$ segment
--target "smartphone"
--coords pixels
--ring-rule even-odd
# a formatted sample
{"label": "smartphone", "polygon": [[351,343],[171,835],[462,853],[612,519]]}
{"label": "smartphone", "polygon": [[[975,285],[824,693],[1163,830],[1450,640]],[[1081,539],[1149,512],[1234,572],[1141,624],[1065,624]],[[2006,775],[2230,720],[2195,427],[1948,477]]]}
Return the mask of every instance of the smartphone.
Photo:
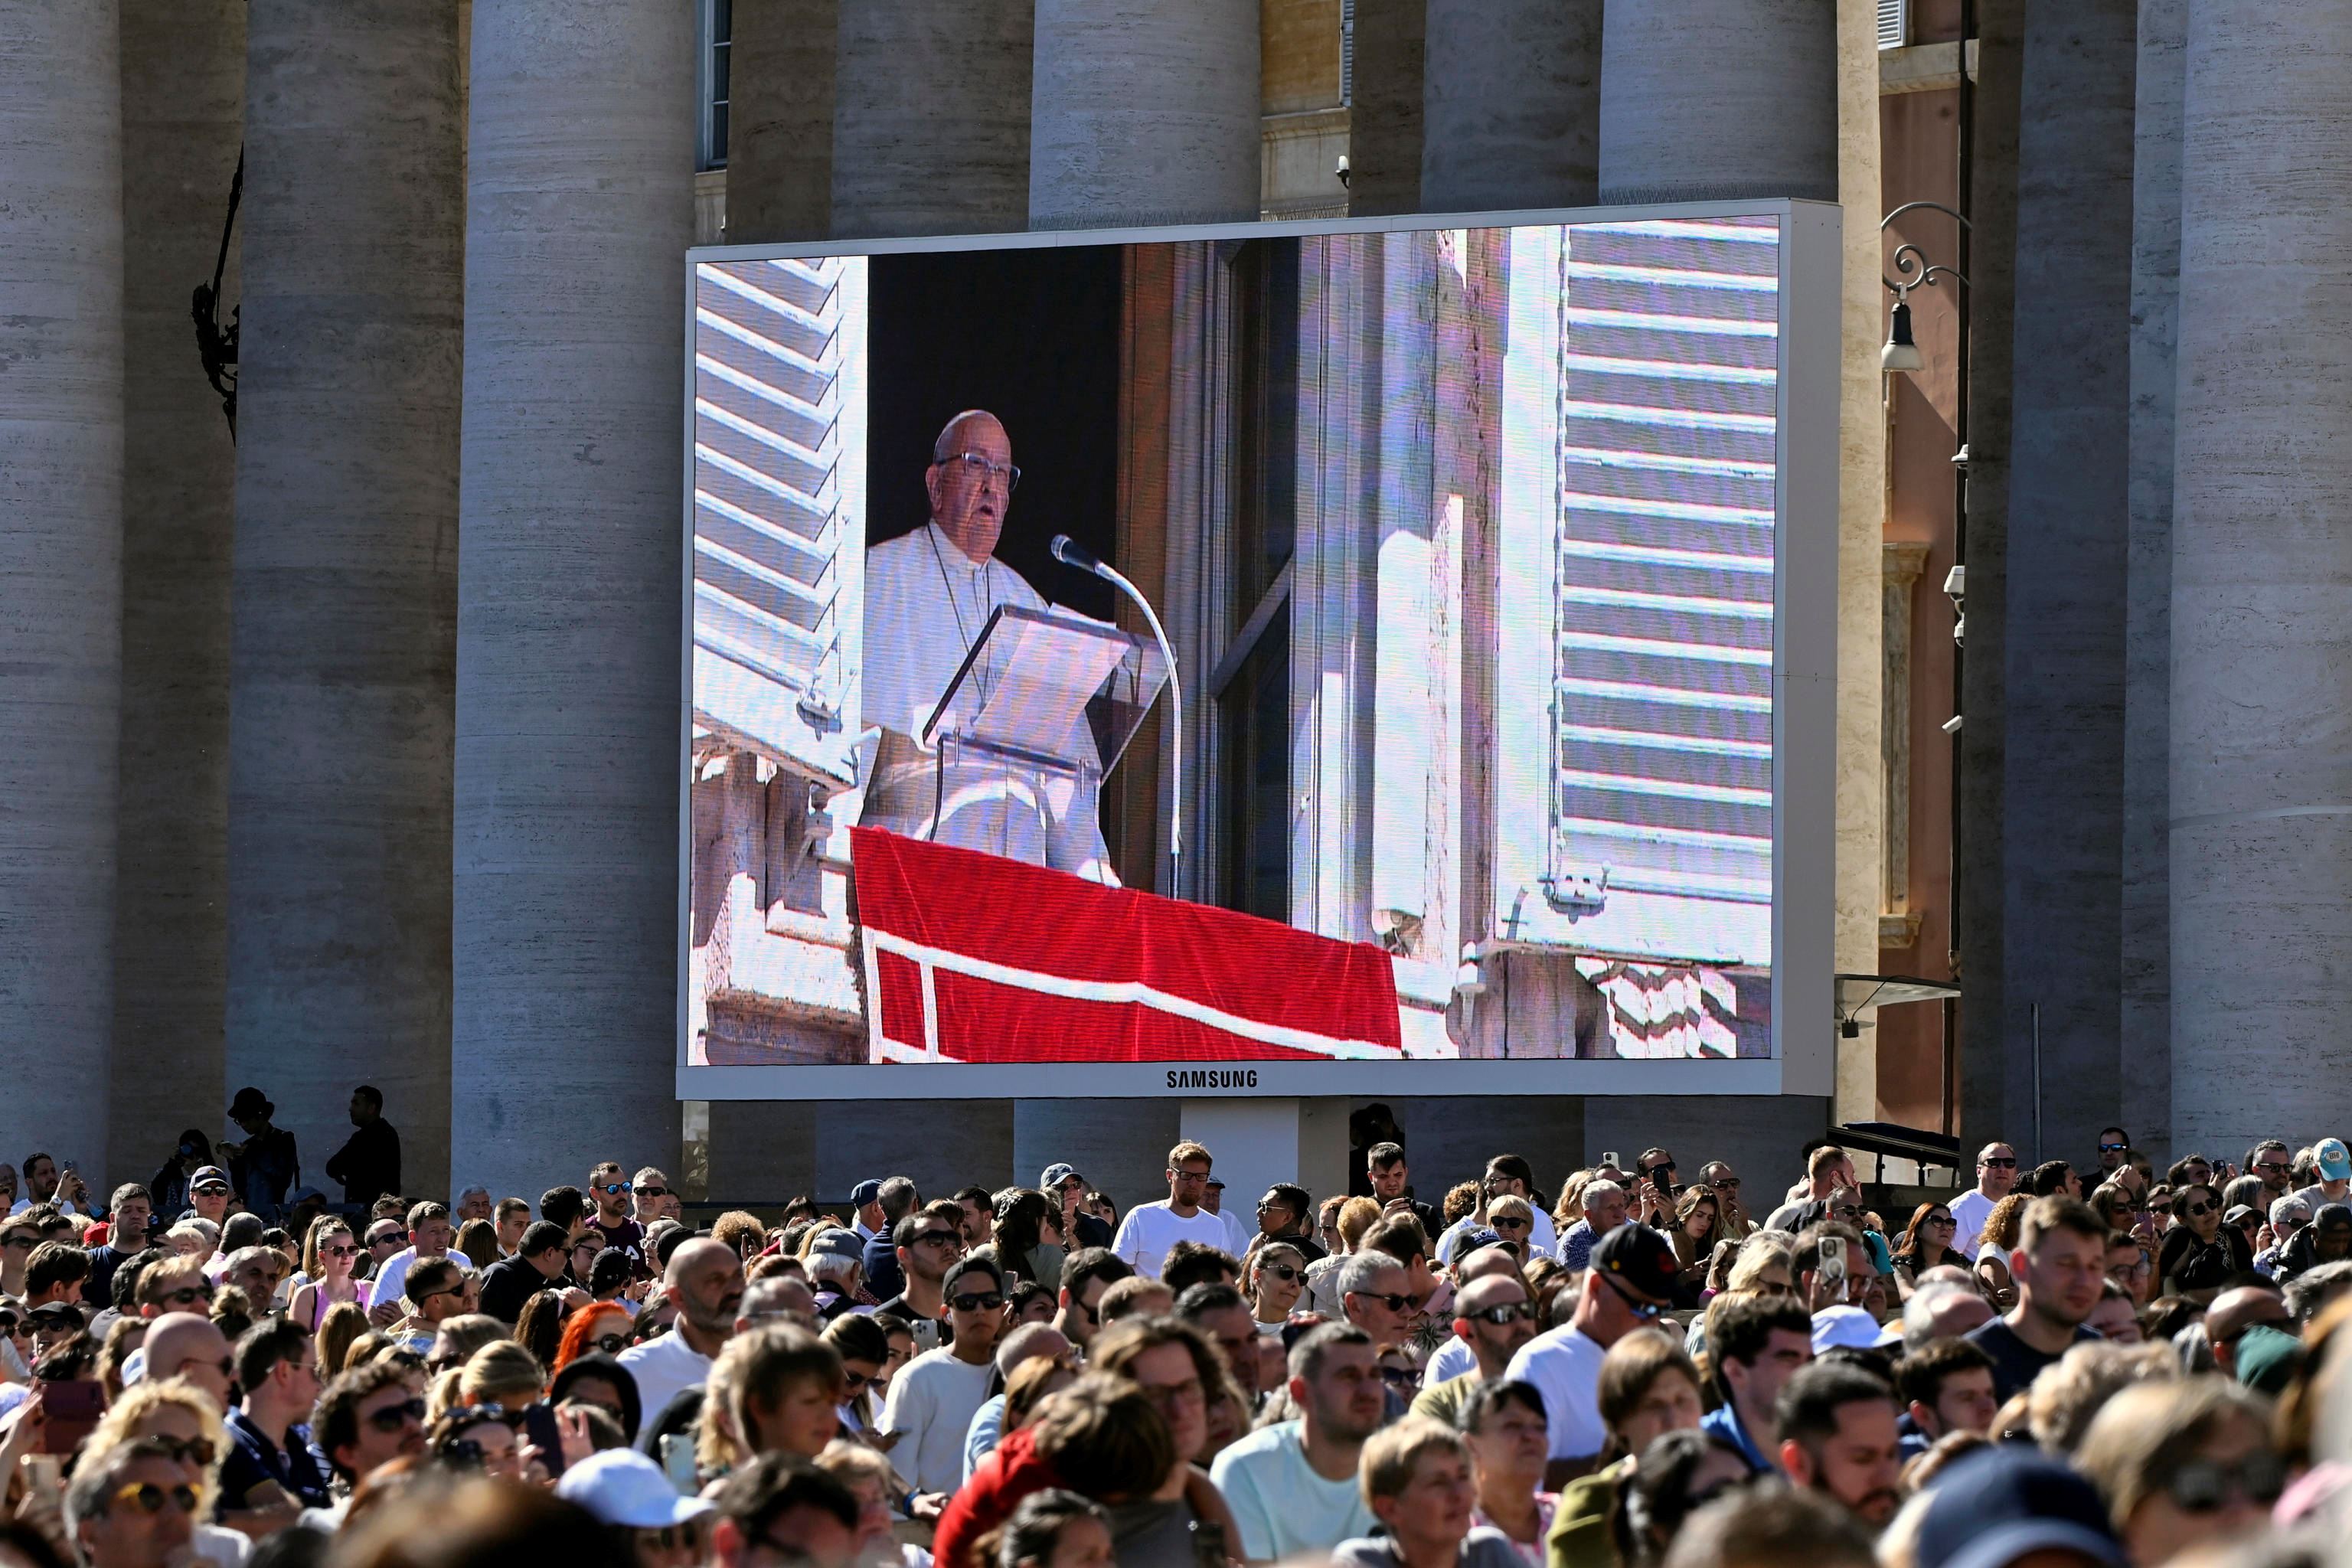
{"label": "smartphone", "polygon": [[1604,1152],[1601,1157],[1601,1165],[1622,1171],[1624,1169],[1620,1154],[1614,1152]]}
{"label": "smartphone", "polygon": [[104,1388],[100,1382],[91,1378],[49,1382],[43,1384],[42,1405],[44,1419],[39,1453],[57,1456],[71,1455],[97,1424],[104,1411]]}
{"label": "smartphone", "polygon": [[1821,1287],[1833,1289],[1842,1298],[1847,1280],[1847,1259],[1846,1246],[1841,1238],[1823,1237],[1817,1246],[1816,1279]]}
{"label": "smartphone", "polygon": [[540,1449],[541,1461],[551,1477],[561,1477],[565,1468],[562,1434],[554,1408],[544,1401],[537,1401],[524,1408],[524,1435],[527,1441]]}
{"label": "smartphone", "polygon": [[698,1475],[694,1452],[695,1439],[691,1433],[674,1433],[663,1436],[659,1441],[662,1467],[667,1476],[681,1496],[693,1496],[698,1489]]}

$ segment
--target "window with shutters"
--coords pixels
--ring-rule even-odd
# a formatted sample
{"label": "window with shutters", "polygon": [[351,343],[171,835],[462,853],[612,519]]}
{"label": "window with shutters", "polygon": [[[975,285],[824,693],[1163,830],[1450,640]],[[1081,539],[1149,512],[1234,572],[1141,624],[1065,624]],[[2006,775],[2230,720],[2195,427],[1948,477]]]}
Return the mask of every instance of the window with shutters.
{"label": "window with shutters", "polygon": [[693,503],[694,578],[693,718],[699,732],[819,781],[846,787],[855,778],[866,501],[866,260],[858,258],[704,263],[697,268]]}
{"label": "window with shutters", "polygon": [[[1580,224],[1559,231],[1543,259],[1557,269],[1549,332],[1554,467],[1549,490],[1549,647],[1515,638],[1510,667],[1522,682],[1538,663],[1549,672],[1540,791],[1545,833],[1535,886],[1505,890],[1504,931],[1629,957],[1751,963],[1770,963],[1779,243],[1774,219]],[[1519,516],[1531,522],[1541,496],[1532,474],[1520,480]],[[1533,446],[1538,415],[1520,398],[1520,451]]]}
{"label": "window with shutters", "polygon": [[722,169],[727,166],[731,87],[731,0],[700,0],[698,11],[698,170]]}
{"label": "window with shutters", "polygon": [[1909,0],[1877,0],[1877,41],[1881,48],[1901,47],[1908,44]]}
{"label": "window with shutters", "polygon": [[1356,0],[1341,0],[1340,41],[1340,102],[1342,106],[1351,106],[1353,100],[1353,78],[1355,60]]}

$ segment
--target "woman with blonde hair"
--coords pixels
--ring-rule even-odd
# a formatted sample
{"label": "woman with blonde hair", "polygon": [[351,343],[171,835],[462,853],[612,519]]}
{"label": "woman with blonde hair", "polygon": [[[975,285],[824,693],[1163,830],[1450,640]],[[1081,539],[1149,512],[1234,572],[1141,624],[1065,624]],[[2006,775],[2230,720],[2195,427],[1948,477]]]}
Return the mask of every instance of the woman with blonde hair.
{"label": "woman with blonde hair", "polygon": [[2074,1456],[2074,1466],[2098,1488],[2131,1562],[2153,1566],[2203,1546],[2223,1550],[2264,1530],[2287,1478],[2286,1467],[2269,1446],[2269,1409],[2263,1399],[2218,1376],[2139,1384],[2116,1393],[2093,1419]]}
{"label": "woman with blonde hair", "polygon": [[1593,1178],[1594,1173],[1591,1168],[1573,1171],[1565,1180],[1552,1216],[1555,1222],[1556,1233],[1564,1233],[1568,1228],[1584,1218],[1582,1196],[1586,1187]]}
{"label": "woman with blonde hair", "polygon": [[349,1303],[364,1312],[373,1303],[373,1287],[353,1273],[361,1250],[347,1221],[338,1215],[322,1215],[314,1221],[304,1241],[302,1271],[307,1281],[295,1289],[288,1308],[288,1319],[314,1335],[322,1325],[331,1306]]}
{"label": "woman with blonde hair", "polygon": [[217,1502],[219,1469],[231,1447],[225,1423],[208,1395],[181,1378],[140,1383],[126,1390],[106,1411],[84,1442],[83,1453],[97,1456],[130,1441],[150,1438],[173,1449],[198,1500],[193,1545],[198,1556],[221,1568],[235,1568],[246,1561],[252,1544],[244,1533],[211,1523]]}
{"label": "woman with blonde hair", "polygon": [[494,1405],[517,1411],[537,1401],[543,1391],[546,1373],[539,1362],[523,1345],[509,1340],[498,1340],[477,1350],[459,1372],[461,1402],[467,1406]]}
{"label": "woman with blonde hair", "polygon": [[2009,1255],[2018,1247],[2025,1208],[2032,1200],[2031,1194],[2012,1193],[1998,1202],[1989,1213],[1981,1232],[1973,1273],[1976,1287],[1998,1314],[2006,1312],[2016,1304],[2017,1292],[2008,1267]]}

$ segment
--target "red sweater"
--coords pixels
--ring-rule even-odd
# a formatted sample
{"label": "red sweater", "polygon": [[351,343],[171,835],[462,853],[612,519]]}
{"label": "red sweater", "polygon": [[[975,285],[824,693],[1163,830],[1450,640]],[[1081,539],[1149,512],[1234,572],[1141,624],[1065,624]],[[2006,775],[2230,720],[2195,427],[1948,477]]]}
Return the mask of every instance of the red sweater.
{"label": "red sweater", "polygon": [[1003,1438],[976,1467],[971,1478],[954,1494],[940,1516],[932,1547],[938,1568],[985,1568],[977,1558],[980,1539],[1004,1522],[1025,1496],[1061,1484],[1050,1462],[1034,1452],[1033,1428],[1024,1428]]}

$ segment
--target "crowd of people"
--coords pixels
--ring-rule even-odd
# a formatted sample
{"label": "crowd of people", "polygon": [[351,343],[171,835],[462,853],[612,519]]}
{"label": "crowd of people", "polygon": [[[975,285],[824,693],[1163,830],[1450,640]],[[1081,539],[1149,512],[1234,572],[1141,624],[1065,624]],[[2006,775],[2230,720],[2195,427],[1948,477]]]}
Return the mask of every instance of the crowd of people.
{"label": "crowd of people", "polygon": [[572,1568],[1207,1568],[1281,1562],[1377,1568],[2144,1568],[2190,1558],[2315,1565],[2335,1538],[2347,1491],[2346,1407],[2332,1393],[2352,1288],[2352,1155],[2337,1138],[2153,1167],[2116,1128],[2080,1167],[1987,1144],[1959,1194],[1875,1209],[1848,1152],[1824,1142],[1750,1192],[1719,1159],[1685,1178],[1668,1149],[1570,1172],[1549,1193],[1528,1159],[1507,1153],[1426,1201],[1401,1142],[1369,1142],[1346,1192],[1318,1196],[1286,1182],[1229,1206],[1209,1148],[1186,1141],[1168,1152],[1165,1194],[1126,1205],[1062,1163],[1028,1185],[926,1196],[904,1175],[861,1182],[845,1201],[691,1222],[664,1172],[607,1160],[530,1201],[472,1186],[448,1202],[398,1194],[398,1143],[372,1089],[355,1097],[341,1204],[307,1186],[255,1089],[230,1111],[249,1135],[226,1153],[189,1139],[154,1180],[97,1194],[42,1153],[0,1173],[0,1455],[5,1568],[490,1568],[531,1551]]}

